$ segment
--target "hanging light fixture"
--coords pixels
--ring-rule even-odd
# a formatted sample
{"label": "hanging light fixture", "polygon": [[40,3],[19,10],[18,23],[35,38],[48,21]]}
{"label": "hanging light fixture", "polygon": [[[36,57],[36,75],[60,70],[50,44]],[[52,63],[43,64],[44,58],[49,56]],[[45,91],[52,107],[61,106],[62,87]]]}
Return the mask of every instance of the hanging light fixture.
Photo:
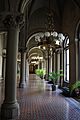
{"label": "hanging light fixture", "polygon": [[53,49],[60,48],[62,45],[62,43],[65,38],[65,36],[61,33],[59,33],[54,30],[54,26],[53,13],[51,9],[51,5],[50,1],[52,0],[49,0],[49,10],[48,14],[46,27],[46,31],[41,34],[37,34],[39,35],[35,36],[35,39],[38,43],[39,48],[41,48],[45,50],[46,50],[47,46],[49,48],[55,48]]}

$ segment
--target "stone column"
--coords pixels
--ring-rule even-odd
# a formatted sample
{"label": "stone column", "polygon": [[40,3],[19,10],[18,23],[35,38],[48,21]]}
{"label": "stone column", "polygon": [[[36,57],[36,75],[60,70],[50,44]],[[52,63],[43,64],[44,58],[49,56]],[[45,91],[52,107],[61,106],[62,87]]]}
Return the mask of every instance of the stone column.
{"label": "stone column", "polygon": [[52,51],[51,51],[49,59],[49,72],[52,72]]}
{"label": "stone column", "polygon": [[57,70],[55,69],[56,67],[56,53],[54,51],[54,72]]}
{"label": "stone column", "polygon": [[3,59],[2,66],[2,77],[4,81],[5,79],[5,75],[6,63],[6,55],[3,55]]}
{"label": "stone column", "polygon": [[54,51],[52,54],[52,71],[54,71]]}
{"label": "stone column", "polygon": [[21,66],[20,79],[19,87],[21,88],[25,88],[26,87],[25,76],[25,68],[26,62],[25,64],[26,60],[26,54],[24,50],[21,50]]}
{"label": "stone column", "polygon": [[[61,70],[60,69],[60,49],[57,53],[57,71]],[[58,87],[60,84],[60,76],[57,81]]]}
{"label": "stone column", "polygon": [[[64,63],[64,58],[63,60],[64,56],[63,58],[64,51],[60,51],[60,70],[63,70],[63,73],[64,71],[63,68],[64,70],[64,65],[63,67],[64,64],[63,61]],[[62,87],[64,82],[64,76],[62,77],[60,77],[60,87]]]}
{"label": "stone column", "polygon": [[42,60],[41,63],[41,68],[44,69],[43,62]]}
{"label": "stone column", "polygon": [[25,72],[25,80],[28,84],[29,78],[29,66],[28,59],[26,59]]}
{"label": "stone column", "polygon": [[49,65],[50,67],[49,62],[49,47],[47,51],[48,51],[48,78],[49,76]]}
{"label": "stone column", "polygon": [[19,25],[18,27],[19,23],[18,25],[19,20],[21,20],[19,16],[7,15],[4,21],[3,21],[6,27],[7,27],[8,33],[7,45],[6,58],[6,71],[5,86],[5,97],[3,103],[1,107],[1,115],[2,119],[14,119],[18,116],[20,112],[19,111],[19,104],[17,103],[16,94],[16,88],[17,72],[17,57],[18,47],[19,31],[19,27],[18,29]]}

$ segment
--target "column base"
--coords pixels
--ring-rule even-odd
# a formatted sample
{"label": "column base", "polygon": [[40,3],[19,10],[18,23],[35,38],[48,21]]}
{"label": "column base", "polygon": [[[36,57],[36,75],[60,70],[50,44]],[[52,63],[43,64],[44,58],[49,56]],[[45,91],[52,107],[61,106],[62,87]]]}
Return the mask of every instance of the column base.
{"label": "column base", "polygon": [[19,88],[26,88],[26,83],[19,83]]}
{"label": "column base", "polygon": [[17,118],[20,114],[19,104],[17,102],[13,103],[6,103],[4,102],[1,107],[1,120],[8,119],[13,119]]}

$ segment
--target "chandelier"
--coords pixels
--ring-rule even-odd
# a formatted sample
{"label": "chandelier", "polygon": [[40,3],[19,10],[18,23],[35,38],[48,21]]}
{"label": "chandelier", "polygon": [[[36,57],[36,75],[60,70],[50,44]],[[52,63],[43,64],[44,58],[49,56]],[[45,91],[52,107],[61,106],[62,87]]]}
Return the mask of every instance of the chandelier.
{"label": "chandelier", "polygon": [[49,11],[47,15],[48,15],[47,18],[47,22],[45,28],[46,26],[46,31],[42,33],[38,33],[35,37],[35,41],[37,41],[38,45],[38,47],[44,49],[45,51],[48,47],[49,48],[52,49],[50,48],[56,49],[62,47],[62,43],[65,38],[65,36],[61,33],[56,32],[54,29],[54,21],[53,17],[54,19],[53,12],[51,9],[51,5],[50,0],[49,1]]}
{"label": "chandelier", "polygon": [[39,48],[41,48],[45,50],[47,49],[45,48],[51,48],[56,49],[62,47],[62,43],[65,38],[65,37],[62,33],[58,33],[54,31],[55,32],[50,32],[52,33],[48,32],[42,33],[41,37],[40,35],[35,36],[35,42],[36,40],[38,44],[37,44]]}
{"label": "chandelier", "polygon": [[40,61],[43,61],[43,57],[41,56],[32,56],[31,59],[30,63],[35,64],[39,64]]}

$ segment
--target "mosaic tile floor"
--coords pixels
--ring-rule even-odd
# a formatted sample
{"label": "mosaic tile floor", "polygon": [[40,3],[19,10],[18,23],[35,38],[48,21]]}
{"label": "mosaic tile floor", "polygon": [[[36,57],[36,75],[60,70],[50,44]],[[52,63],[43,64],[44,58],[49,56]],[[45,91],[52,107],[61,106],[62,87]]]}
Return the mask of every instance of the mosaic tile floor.
{"label": "mosaic tile floor", "polygon": [[53,91],[48,91],[43,89],[42,83],[39,81],[33,80],[35,81],[31,80],[30,79],[30,83],[27,88],[26,88],[22,90],[23,89],[18,89],[18,101],[20,105],[20,113],[21,113],[18,119],[15,120],[80,120],[80,110],[78,106],[74,105],[77,104],[72,98],[67,98],[61,95],[60,93],[61,91],[57,89],[58,90],[51,92]]}
{"label": "mosaic tile floor", "polygon": [[80,120],[80,103],[75,101],[74,99],[62,96],[61,92],[58,88],[57,90],[52,92],[52,91],[47,90],[43,89],[46,88],[43,83],[44,83],[44,82],[40,80],[36,80],[36,77],[35,76],[31,76],[31,77],[28,83],[26,88],[25,89],[17,88],[17,96],[18,102],[20,106],[20,114],[19,118],[15,119],[18,120]]}

